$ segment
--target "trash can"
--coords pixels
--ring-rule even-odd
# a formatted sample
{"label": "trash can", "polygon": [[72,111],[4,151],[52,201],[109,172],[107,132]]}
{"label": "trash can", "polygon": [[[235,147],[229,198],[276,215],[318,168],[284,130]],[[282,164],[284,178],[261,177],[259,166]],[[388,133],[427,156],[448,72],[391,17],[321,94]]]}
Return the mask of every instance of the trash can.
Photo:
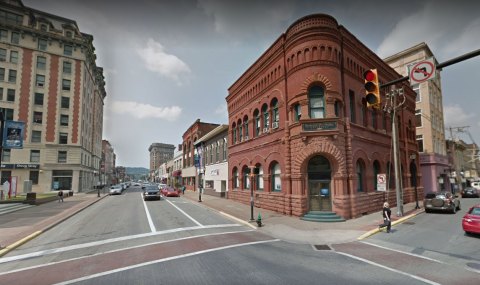
{"label": "trash can", "polygon": [[26,203],[33,205],[36,203],[36,192],[29,192],[31,193],[27,193],[26,197],[25,202]]}

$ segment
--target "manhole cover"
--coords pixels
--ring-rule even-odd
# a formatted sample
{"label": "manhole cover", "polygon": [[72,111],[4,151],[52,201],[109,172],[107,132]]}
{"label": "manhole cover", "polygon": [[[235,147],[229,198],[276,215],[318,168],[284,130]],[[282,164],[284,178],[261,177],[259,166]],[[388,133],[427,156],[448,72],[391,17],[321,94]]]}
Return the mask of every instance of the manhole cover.
{"label": "manhole cover", "polygon": [[474,263],[470,262],[466,264],[467,266],[475,269],[480,269],[480,264],[478,263]]}
{"label": "manhole cover", "polygon": [[314,245],[314,248],[317,250],[331,250],[331,248],[327,245]]}
{"label": "manhole cover", "polygon": [[414,225],[415,223],[416,222],[406,221],[404,222],[403,223],[403,224],[410,225]]}

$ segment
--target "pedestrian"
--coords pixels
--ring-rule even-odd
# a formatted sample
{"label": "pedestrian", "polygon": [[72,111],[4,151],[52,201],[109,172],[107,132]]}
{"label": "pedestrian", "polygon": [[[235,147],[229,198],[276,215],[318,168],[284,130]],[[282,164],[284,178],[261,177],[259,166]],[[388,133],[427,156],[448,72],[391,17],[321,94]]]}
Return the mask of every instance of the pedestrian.
{"label": "pedestrian", "polygon": [[382,214],[384,222],[383,224],[379,225],[379,228],[387,227],[387,233],[390,233],[391,227],[391,210],[390,210],[388,202],[385,202],[383,206]]}
{"label": "pedestrian", "polygon": [[184,184],[182,187],[182,193],[184,196],[186,188]]}
{"label": "pedestrian", "polygon": [[63,192],[64,191],[60,190],[58,192],[58,202],[64,202],[63,199]]}

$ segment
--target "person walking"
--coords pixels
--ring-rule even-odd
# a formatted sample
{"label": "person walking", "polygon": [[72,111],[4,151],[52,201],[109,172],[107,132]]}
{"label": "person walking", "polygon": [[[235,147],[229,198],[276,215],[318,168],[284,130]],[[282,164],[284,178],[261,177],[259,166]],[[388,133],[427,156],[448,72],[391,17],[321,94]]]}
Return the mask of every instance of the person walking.
{"label": "person walking", "polygon": [[388,202],[385,202],[383,206],[382,214],[384,222],[383,224],[379,226],[380,229],[384,227],[386,227],[387,233],[390,233],[391,229],[391,210],[389,207],[389,206]]}
{"label": "person walking", "polygon": [[58,202],[63,202],[61,203],[65,202],[63,200],[63,192],[64,191],[60,190],[58,192]]}
{"label": "person walking", "polygon": [[184,196],[186,188],[184,184],[182,187],[182,193]]}

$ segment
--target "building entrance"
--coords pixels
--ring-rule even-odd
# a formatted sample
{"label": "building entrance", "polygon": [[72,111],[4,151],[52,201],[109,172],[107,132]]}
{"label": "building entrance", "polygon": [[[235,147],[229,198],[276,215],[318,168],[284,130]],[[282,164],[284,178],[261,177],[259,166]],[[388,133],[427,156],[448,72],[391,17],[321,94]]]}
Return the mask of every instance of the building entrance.
{"label": "building entrance", "polygon": [[309,204],[309,211],[331,211],[332,209],[330,184],[331,180],[331,174],[330,163],[325,157],[321,156],[316,156],[309,160],[308,167],[308,182]]}

